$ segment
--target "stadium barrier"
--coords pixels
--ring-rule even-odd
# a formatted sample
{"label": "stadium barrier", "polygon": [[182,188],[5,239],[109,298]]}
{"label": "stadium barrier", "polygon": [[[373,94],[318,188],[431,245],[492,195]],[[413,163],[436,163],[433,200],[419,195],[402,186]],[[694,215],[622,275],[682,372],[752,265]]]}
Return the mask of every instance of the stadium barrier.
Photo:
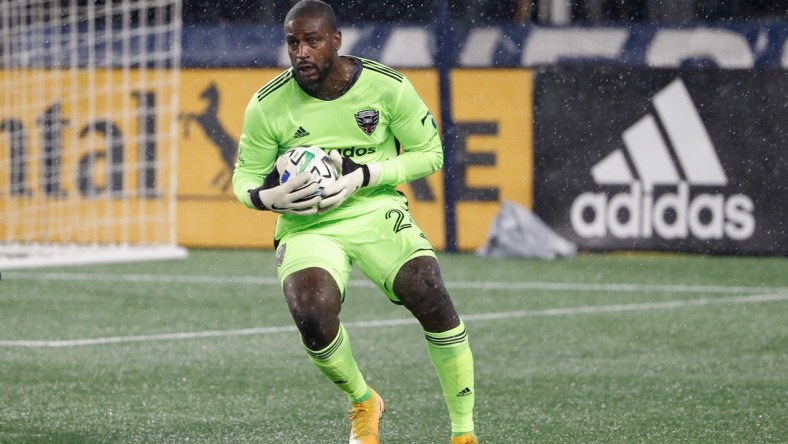
{"label": "stadium barrier", "polygon": [[[788,22],[737,22],[716,24],[558,27],[526,26],[457,27],[452,34],[456,44],[439,53],[433,28],[370,24],[343,27],[343,52],[377,59],[406,72],[440,121],[439,90],[436,67],[440,62],[452,66],[450,103],[455,136],[452,145],[455,221],[448,218],[441,174],[401,188],[408,196],[416,218],[437,248],[446,248],[447,226],[452,223],[457,233],[451,236],[460,252],[480,247],[502,200],[511,200],[534,209],[536,214],[582,249],[601,251],[622,250],[659,250],[731,254],[787,254],[785,230],[785,189],[778,172],[786,170],[779,149],[785,145],[786,116],[780,104],[786,102],[785,71],[788,67]],[[218,27],[197,25],[184,29],[184,67],[285,67],[289,65],[278,25]],[[215,242],[247,246],[249,238],[227,238],[243,230],[216,228],[217,234],[206,239],[204,229],[179,226],[179,238],[189,246]],[[187,209],[206,201],[206,196],[180,196],[179,214],[190,220]],[[234,79],[222,92],[235,95],[239,89]],[[685,121],[668,123],[671,115],[691,116]],[[202,71],[200,76],[225,75],[220,71]],[[225,209],[213,209],[208,214],[226,215]],[[270,246],[270,239],[259,239],[259,245]],[[224,223],[207,223],[206,227],[224,227]]]}
{"label": "stadium barrier", "polygon": [[[780,151],[785,148],[788,51],[788,23],[765,24],[733,24],[723,27],[542,28],[529,26],[475,29],[454,33],[461,41],[452,55],[450,100],[454,125],[452,185],[456,201],[456,248],[467,252],[481,246],[502,201],[509,200],[528,207],[583,250],[661,250],[717,253],[788,254],[785,232],[786,209],[785,158]],[[192,26],[184,31],[184,63],[179,90],[177,192],[177,243],[189,247],[272,247],[274,215],[250,211],[236,201],[229,183],[245,107],[253,92],[280,72],[285,62],[279,27],[215,27],[210,30]],[[440,87],[428,29],[371,26],[345,30],[345,52],[378,58],[400,69],[409,77],[440,122]],[[446,232],[444,179],[441,173],[403,187],[415,217],[436,248],[446,249]],[[132,153],[139,149],[135,128],[114,133]],[[69,133],[92,122],[77,122],[67,109],[60,118],[71,123],[63,129]],[[13,138],[6,128],[0,155],[12,157]],[[14,178],[14,173],[7,171],[0,178],[0,197]],[[252,34],[249,39],[218,38],[221,32]],[[37,123],[9,115],[2,118],[34,128]],[[685,45],[667,45],[677,37],[696,36]],[[100,186],[109,180],[97,171],[90,179]],[[33,140],[29,148],[32,157],[42,149]],[[63,190],[79,188],[79,183],[63,182]],[[79,163],[77,157],[62,159],[64,165]],[[561,44],[543,44],[547,35]],[[40,115],[43,109],[28,110],[31,116]],[[404,59],[402,48],[408,48],[411,59]]]}

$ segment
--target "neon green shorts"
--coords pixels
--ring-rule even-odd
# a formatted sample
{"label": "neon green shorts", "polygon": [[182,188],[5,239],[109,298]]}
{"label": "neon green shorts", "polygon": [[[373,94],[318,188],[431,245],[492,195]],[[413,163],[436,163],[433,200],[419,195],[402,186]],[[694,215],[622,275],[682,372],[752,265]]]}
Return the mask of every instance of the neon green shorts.
{"label": "neon green shorts", "polygon": [[334,278],[344,299],[353,263],[395,303],[399,302],[392,290],[394,278],[402,265],[412,258],[425,255],[435,257],[434,249],[413,220],[406,205],[395,200],[384,200],[381,205],[377,205],[362,215],[350,219],[331,221],[311,226],[303,230],[287,234],[280,240],[276,255],[276,261],[280,283],[292,273],[306,268],[317,267],[327,270]]}

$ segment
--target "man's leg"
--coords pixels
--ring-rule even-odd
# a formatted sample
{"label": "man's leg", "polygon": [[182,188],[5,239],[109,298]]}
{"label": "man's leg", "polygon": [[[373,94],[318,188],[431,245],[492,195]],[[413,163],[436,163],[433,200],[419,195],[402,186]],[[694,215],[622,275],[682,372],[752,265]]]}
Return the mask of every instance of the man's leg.
{"label": "man's leg", "polygon": [[290,274],[283,282],[283,290],[292,316],[301,334],[302,341],[310,359],[321,372],[338,387],[347,394],[351,402],[351,432],[350,443],[378,443],[378,422],[384,408],[382,399],[366,383],[352,355],[349,336],[339,320],[342,298],[340,290],[331,274],[325,270],[317,267],[311,267]]}
{"label": "man's leg", "polygon": [[473,359],[464,324],[458,315],[443,282],[437,260],[430,256],[420,256],[412,259],[402,266],[394,280],[393,291],[399,300],[417,319],[424,330],[430,357],[436,369],[447,404],[452,425],[452,434],[456,436],[468,434],[472,435],[474,430],[473,413],[475,391],[474,380]]}
{"label": "man's leg", "polygon": [[329,273],[321,268],[313,267],[296,272],[284,279],[283,290],[293,319],[301,334],[302,341],[311,361],[317,366],[320,371],[349,396],[351,401],[360,401],[371,395],[352,355],[349,336],[339,320],[339,314],[341,307],[341,296],[338,287]]}

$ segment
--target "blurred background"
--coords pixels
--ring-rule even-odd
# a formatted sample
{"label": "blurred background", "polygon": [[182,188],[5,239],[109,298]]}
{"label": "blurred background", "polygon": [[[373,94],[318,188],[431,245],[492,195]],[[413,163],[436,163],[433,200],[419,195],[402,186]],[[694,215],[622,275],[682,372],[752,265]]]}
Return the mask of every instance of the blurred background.
{"label": "blurred background", "polygon": [[[788,0],[442,0],[354,1],[327,0],[336,11],[343,38],[340,53],[377,60],[405,74],[434,115],[444,142],[443,171],[400,187],[416,220],[438,250],[481,251],[500,224],[528,234],[532,229],[500,220],[508,202],[527,210],[582,251],[662,251],[713,254],[788,255],[788,107]],[[192,248],[271,248],[275,218],[253,212],[238,203],[230,184],[244,112],[252,94],[291,65],[281,25],[294,0],[241,0],[230,2],[199,0],[29,0],[0,0],[0,60],[5,74],[0,95],[0,177],[0,239],[11,245],[44,243],[165,245]],[[250,222],[259,234],[248,236]]]}
{"label": "blurred background", "polygon": [[[533,23],[582,24],[619,22],[640,22],[683,23],[687,22],[753,19],[788,19],[788,2],[780,0],[540,0],[452,0],[449,3],[451,19],[472,24],[497,23]],[[184,21],[189,23],[276,22],[281,22],[288,9],[294,4],[295,0],[240,0],[232,2],[220,2],[205,0],[184,0]],[[435,16],[429,12],[435,9],[435,0],[373,1],[350,0],[346,1],[328,1],[334,8],[341,23],[362,22],[424,23],[433,22]]]}

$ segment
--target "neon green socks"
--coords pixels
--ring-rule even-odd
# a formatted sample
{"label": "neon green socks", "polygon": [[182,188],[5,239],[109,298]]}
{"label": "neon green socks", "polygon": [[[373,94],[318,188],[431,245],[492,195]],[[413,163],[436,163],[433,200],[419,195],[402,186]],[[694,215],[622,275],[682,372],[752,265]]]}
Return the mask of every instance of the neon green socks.
{"label": "neon green socks", "polygon": [[[429,355],[437,372],[447,405],[452,425],[452,434],[473,432],[474,380],[473,358],[464,325],[461,321],[459,326],[447,331],[439,333],[425,332]],[[352,355],[349,337],[344,327],[340,324],[339,332],[336,337],[326,348],[316,351],[305,348],[310,359],[318,369],[347,394],[352,403],[366,400],[371,393]]]}
{"label": "neon green socks", "polygon": [[367,399],[371,393],[352,355],[349,336],[341,324],[336,338],[325,348],[318,351],[311,350],[305,346],[307,352],[310,359],[319,370],[349,396],[351,402],[359,402]]}
{"label": "neon green socks", "polygon": [[474,399],[474,378],[473,359],[464,324],[462,320],[458,326],[448,331],[439,333],[425,332],[429,355],[437,372],[447,404],[452,425],[452,434],[459,434],[474,431],[473,415]]}

